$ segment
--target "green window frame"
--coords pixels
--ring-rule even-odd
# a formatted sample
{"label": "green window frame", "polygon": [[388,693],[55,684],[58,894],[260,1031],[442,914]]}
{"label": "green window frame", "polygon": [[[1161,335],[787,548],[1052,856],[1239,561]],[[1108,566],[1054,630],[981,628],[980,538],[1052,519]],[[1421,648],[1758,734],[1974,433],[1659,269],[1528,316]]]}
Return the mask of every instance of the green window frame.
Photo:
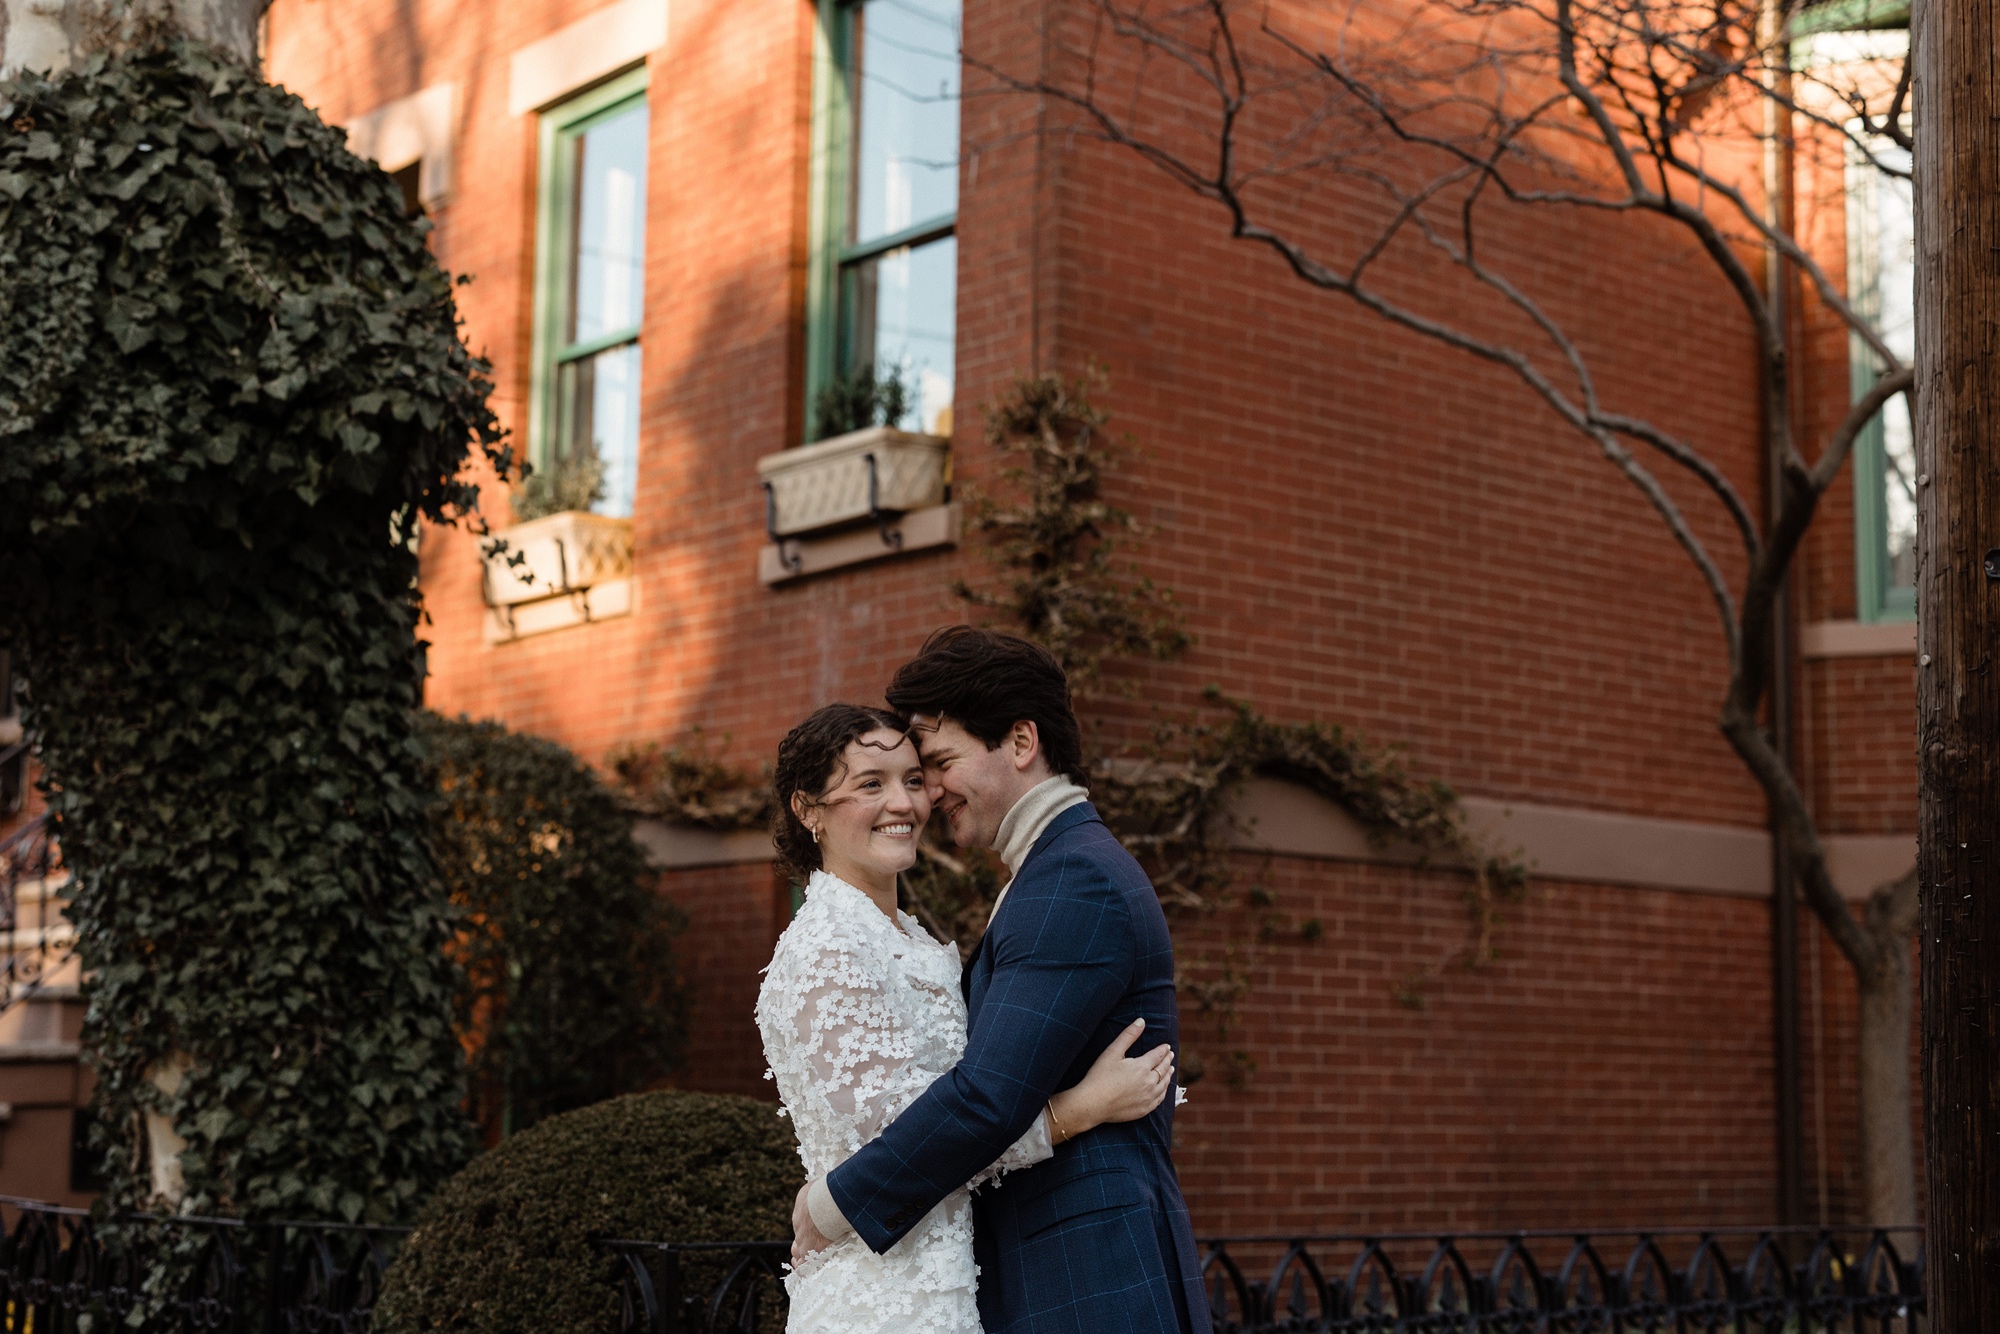
{"label": "green window frame", "polygon": [[1795,10],[1788,26],[1789,34],[1794,40],[1820,33],[1885,30],[1909,27],[1912,0],[1810,0]]}
{"label": "green window frame", "polygon": [[[537,204],[533,304],[528,458],[540,469],[555,463],[564,407],[561,380],[565,368],[626,345],[638,348],[645,303],[641,300],[632,323],[582,339],[570,339],[567,328],[575,295],[575,246],[578,205],[580,146],[590,130],[625,115],[647,103],[648,69],[642,65],[611,78],[544,111],[539,118]],[[622,497],[615,481],[608,502],[614,510],[629,512],[631,479],[626,478]],[[638,203],[642,228],[639,255],[643,275],[645,196],[642,190]]]}
{"label": "green window frame", "polygon": [[[914,220],[910,225],[855,243],[857,147],[861,71],[856,70],[857,18],[869,3],[893,5],[893,0],[818,0],[818,20],[814,26],[813,116],[810,143],[811,174],[805,384],[804,442],[815,439],[815,406],[823,390],[837,378],[878,366],[879,352],[868,332],[874,320],[863,308],[867,295],[861,284],[870,264],[957,236],[956,190],[951,209]],[[956,274],[954,258],[951,301],[955,326]]]}

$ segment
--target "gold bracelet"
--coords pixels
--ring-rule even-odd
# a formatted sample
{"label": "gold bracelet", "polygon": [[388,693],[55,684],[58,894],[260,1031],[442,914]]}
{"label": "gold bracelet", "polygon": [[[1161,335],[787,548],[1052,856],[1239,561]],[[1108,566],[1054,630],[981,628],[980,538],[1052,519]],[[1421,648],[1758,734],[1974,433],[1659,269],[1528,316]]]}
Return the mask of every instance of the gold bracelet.
{"label": "gold bracelet", "polygon": [[1063,1132],[1053,1106],[1053,1100],[1049,1099],[1045,1105],[1048,1112],[1051,1125],[1055,1133],[1052,1137],[1052,1145],[1065,1142],[1068,1136]]}

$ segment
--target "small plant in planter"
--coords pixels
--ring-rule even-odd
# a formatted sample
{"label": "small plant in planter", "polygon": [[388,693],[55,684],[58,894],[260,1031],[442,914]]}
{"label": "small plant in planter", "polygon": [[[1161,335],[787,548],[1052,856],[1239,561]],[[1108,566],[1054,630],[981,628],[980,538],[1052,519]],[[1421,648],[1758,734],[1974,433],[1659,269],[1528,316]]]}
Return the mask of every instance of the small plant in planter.
{"label": "small plant in planter", "polygon": [[513,489],[510,505],[515,523],[521,523],[563,512],[586,512],[605,498],[605,466],[594,450],[583,450],[557,459],[545,468],[524,467],[522,481]]}
{"label": "small plant in planter", "polygon": [[481,550],[486,572],[486,597],[490,606],[507,608],[601,586],[630,576],[632,555],[629,519],[596,514],[592,507],[605,498],[605,466],[599,454],[587,448],[557,459],[543,469],[525,469],[509,500],[514,522]]}
{"label": "small plant in planter", "polygon": [[899,369],[893,369],[879,379],[874,366],[863,366],[851,375],[837,376],[819,391],[814,402],[814,440],[823,440],[880,425],[893,427],[907,415],[912,402],[912,394]]}

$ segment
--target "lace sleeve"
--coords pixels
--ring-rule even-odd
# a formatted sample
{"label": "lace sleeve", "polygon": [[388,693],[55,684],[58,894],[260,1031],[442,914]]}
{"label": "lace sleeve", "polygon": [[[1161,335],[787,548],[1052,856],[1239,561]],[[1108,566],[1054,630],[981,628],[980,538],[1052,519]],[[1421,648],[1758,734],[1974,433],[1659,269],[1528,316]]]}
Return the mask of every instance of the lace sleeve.
{"label": "lace sleeve", "polygon": [[857,942],[838,935],[822,941],[798,960],[775,1016],[787,1029],[787,1053],[803,1083],[825,1103],[849,1155],[871,1140],[926,1090],[942,1071],[928,1068],[917,1057],[922,1045],[894,997],[885,990],[885,978],[856,947]]}
{"label": "lace sleeve", "polygon": [[995,1161],[972,1178],[967,1186],[976,1189],[995,1180],[1005,1173],[1036,1165],[1053,1157],[1054,1149],[1045,1112],[1034,1119],[1028,1130]]}

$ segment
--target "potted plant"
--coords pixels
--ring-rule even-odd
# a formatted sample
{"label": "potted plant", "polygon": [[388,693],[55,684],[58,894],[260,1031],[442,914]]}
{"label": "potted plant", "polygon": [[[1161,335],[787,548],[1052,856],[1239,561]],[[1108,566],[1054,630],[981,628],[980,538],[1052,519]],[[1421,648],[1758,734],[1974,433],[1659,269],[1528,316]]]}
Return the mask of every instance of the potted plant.
{"label": "potted plant", "polygon": [[815,404],[815,443],[760,458],[757,469],[766,495],[766,525],[773,542],[872,522],[883,528],[885,541],[893,547],[889,526],[904,513],[944,503],[950,497],[950,442],[942,437],[903,431],[892,424],[906,416],[911,396],[899,373],[878,380],[872,368],[864,368],[854,376],[838,378],[822,390]]}
{"label": "potted plant", "polygon": [[[630,519],[595,514],[590,510],[604,495],[604,466],[594,454],[580,453],[527,472],[510,497],[515,523],[499,532],[484,554],[486,602],[495,612],[492,638],[511,638],[525,632],[529,623],[545,629],[616,614],[629,608],[628,581],[633,566]],[[522,610],[558,598],[572,599],[574,608],[543,609],[545,614],[523,621]],[[594,603],[587,596],[593,587],[601,591]]]}

